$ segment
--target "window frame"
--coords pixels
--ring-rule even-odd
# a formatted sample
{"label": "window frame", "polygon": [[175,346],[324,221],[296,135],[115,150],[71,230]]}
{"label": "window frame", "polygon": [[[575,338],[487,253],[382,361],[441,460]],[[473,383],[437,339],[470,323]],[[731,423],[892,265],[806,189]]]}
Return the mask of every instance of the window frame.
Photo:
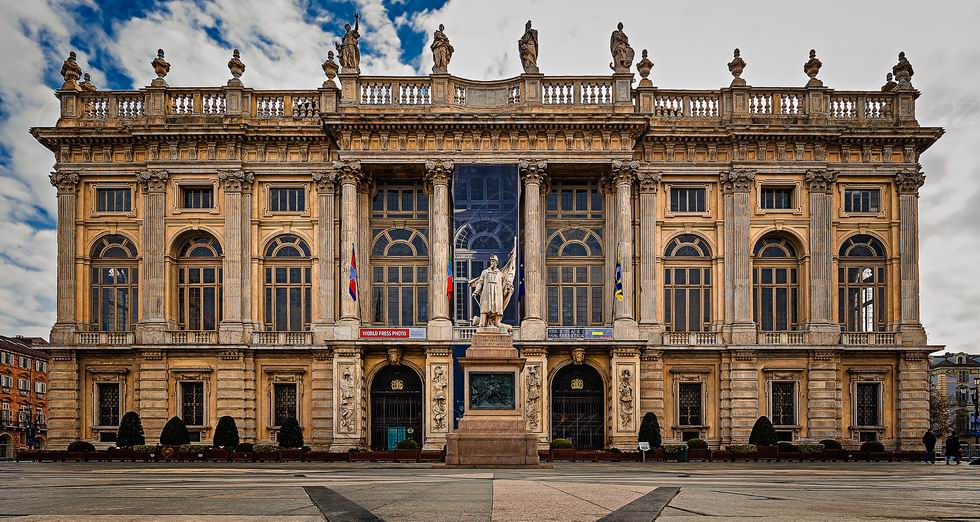
{"label": "window frame", "polygon": [[[545,267],[544,282],[545,320],[548,326],[553,327],[572,328],[609,326],[609,304],[604,223],[593,221],[590,226],[572,225],[554,229],[548,227],[545,243]],[[584,243],[588,254],[584,256],[561,255],[564,248],[573,243]],[[572,320],[570,324],[564,322],[564,306],[566,302],[565,289],[572,289]],[[585,314],[586,320],[583,324],[578,321],[579,301],[578,289],[587,289],[585,296]],[[584,231],[584,239],[567,238],[566,233],[572,231]],[[552,242],[561,240],[557,255],[548,255]],[[552,321],[552,288],[555,292],[557,320]],[[590,238],[597,240],[599,245],[598,255],[587,245]],[[586,282],[579,281],[579,271],[585,269]],[[571,281],[564,281],[565,270],[570,271]],[[562,224],[557,219],[549,224],[556,225]],[[596,310],[596,292],[598,292],[598,310]],[[556,277],[551,277],[553,269]],[[595,281],[597,273],[600,281]]]}
{"label": "window frame", "polygon": [[[706,428],[706,412],[705,410],[706,402],[705,398],[706,392],[705,382],[701,380],[694,380],[684,379],[676,382],[676,397],[675,401],[676,423],[676,428],[680,430],[686,430],[695,429],[702,430]],[[699,424],[683,423],[681,410],[682,388],[687,386],[697,386],[700,400],[699,405]],[[689,414],[687,420],[691,420]]]}
{"label": "window frame", "polygon": [[[93,383],[93,423],[93,429],[97,431],[106,431],[110,429],[118,429],[125,403],[125,392],[122,381],[114,380],[96,379]],[[117,422],[115,425],[101,424],[102,394],[102,385],[113,385],[117,387],[117,409],[116,414]]]}
{"label": "window frame", "polygon": [[[92,206],[91,217],[114,216],[135,216],[136,210],[136,197],[135,192],[131,184],[115,182],[101,183],[96,182],[91,185]],[[129,208],[124,210],[99,210],[100,196],[101,191],[127,190],[129,194]]]}
{"label": "window frame", "polygon": [[[262,330],[270,332],[276,331],[307,332],[311,329],[314,303],[313,288],[313,253],[306,238],[292,232],[275,234],[263,244],[262,270],[260,275],[262,310],[261,320]],[[290,312],[291,290],[298,288],[300,292],[300,329],[276,330],[279,288],[286,289],[286,325],[292,325]],[[303,255],[297,256],[286,256],[266,255],[273,247],[272,242],[278,242],[279,246],[293,245]],[[301,283],[289,282],[293,269],[300,269]],[[284,269],[287,281],[283,283],[277,282],[278,269]],[[291,236],[296,239],[291,241],[279,241],[282,238]]]}
{"label": "window frame", "polygon": [[[698,217],[696,216],[711,218],[713,209],[712,201],[713,191],[712,193],[713,185],[706,183],[664,183],[664,207],[665,217],[681,216],[692,217]],[[672,207],[672,191],[675,189],[703,189],[705,193],[704,203],[705,207],[703,211],[674,211]]]}
{"label": "window frame", "polygon": [[[702,235],[682,232],[669,236],[662,253],[660,267],[661,309],[660,313],[666,332],[689,332],[691,307],[689,298],[692,292],[696,291],[699,297],[699,313],[701,329],[695,332],[711,332],[715,320],[715,288],[717,279],[714,268],[714,252],[710,244]],[[685,291],[684,298],[685,304],[684,313],[686,326],[684,330],[673,329],[677,316],[674,305],[678,299],[674,292],[681,290]],[[674,250],[668,255],[668,249],[678,249],[682,245],[692,245],[702,253],[698,256],[676,255]],[[699,283],[695,284],[688,283],[692,269],[699,272]],[[677,270],[684,270],[685,282],[679,285],[676,281]],[[692,236],[704,246],[699,248],[696,243],[687,241],[679,242],[682,237]],[[706,304],[711,315],[706,319],[704,313]],[[710,276],[710,281],[705,283],[705,274]],[[705,294],[709,298],[706,303]]]}
{"label": "window frame", "polygon": [[[87,281],[87,325],[93,331],[118,332],[133,332],[139,319],[140,265],[140,254],[133,240],[124,234],[105,234],[98,237],[90,249],[90,261],[86,271]],[[118,322],[117,313],[113,313],[112,328],[102,330],[104,296],[107,290],[112,291],[113,299],[118,298],[118,290],[126,289],[128,306],[127,308],[128,320],[126,325],[116,328]],[[127,283],[106,283],[101,280],[102,271],[106,269],[113,270],[127,269]],[[106,250],[111,248],[120,248],[128,251],[128,257],[102,257],[96,255],[96,249]],[[105,246],[107,239],[115,236],[123,239],[122,243],[107,243],[113,246]]]}
{"label": "window frame", "polygon": [[292,386],[294,390],[294,418],[296,418],[298,423],[302,426],[301,414],[302,404],[302,388],[301,383],[296,380],[278,380],[274,378],[270,385],[270,411],[269,428],[273,430],[277,430],[281,428],[281,423],[277,423],[279,416],[276,390],[280,387]]}
{"label": "window frame", "polygon": [[[768,417],[773,420],[774,427],[785,430],[790,429],[795,430],[800,428],[800,385],[799,380],[778,376],[768,379],[766,388],[768,399]],[[777,418],[775,414],[775,385],[792,385],[792,391],[790,396],[792,397],[792,424],[776,423]]]}
{"label": "window frame", "polygon": [[[295,182],[296,183],[283,182],[281,183],[267,183],[263,184],[264,197],[263,212],[264,216],[301,216],[305,217],[310,216],[310,209],[311,205],[310,196],[310,187],[309,183]],[[272,198],[273,190],[286,189],[288,190],[297,189],[302,191],[304,200],[304,206],[302,210],[273,210]]]}
{"label": "window frame", "polygon": [[[837,186],[839,191],[838,196],[840,201],[839,208],[840,217],[860,217],[864,218],[871,217],[877,217],[884,218],[887,214],[888,194],[886,185],[878,183],[841,183]],[[862,212],[858,211],[846,211],[847,192],[853,190],[877,190],[879,194],[879,207],[877,211]]]}
{"label": "window frame", "polygon": [[[888,300],[890,290],[888,281],[893,272],[889,270],[888,252],[884,242],[874,235],[859,232],[847,234],[836,251],[836,278],[837,296],[834,305],[837,309],[837,319],[842,331],[846,333],[888,332],[890,312]],[[872,309],[874,326],[871,330],[861,329],[850,329],[847,323],[850,319],[849,298],[850,290],[865,291],[869,288],[873,289],[873,302]],[[850,246],[858,244],[870,245],[877,241],[882,255],[866,256],[853,256],[841,255],[841,250],[848,248],[847,243],[861,236],[866,236],[873,240],[866,243],[854,243]],[[871,270],[873,276],[871,283],[853,282],[849,280],[850,269]]]}
{"label": "window frame", "polygon": [[[885,429],[884,420],[884,403],[885,389],[883,380],[866,378],[858,378],[853,381],[851,390],[852,418],[852,426],[854,431],[880,431]],[[866,424],[859,424],[860,415],[858,410],[859,406],[859,388],[863,386],[875,386],[877,389],[877,424],[872,425]]]}
{"label": "window frame", "polygon": [[[171,184],[170,193],[172,204],[169,211],[174,215],[189,214],[202,214],[219,215],[222,210],[219,197],[219,185],[217,177],[209,177],[205,178],[194,178],[178,179]],[[184,189],[205,188],[210,187],[212,192],[212,207],[208,208],[190,208],[183,205]]]}
{"label": "window frame", "polygon": [[[217,331],[223,316],[223,249],[219,240],[213,235],[203,230],[181,236],[175,244],[172,286],[173,291],[172,296],[173,316],[176,320],[176,326],[178,331]],[[205,322],[204,294],[207,289],[214,289],[214,329],[205,329]],[[189,325],[193,301],[190,294],[193,289],[199,290],[198,302],[200,311],[198,319],[198,325]],[[189,252],[202,247],[206,248],[216,255],[210,256],[190,256]],[[214,270],[214,280],[211,284],[204,281],[204,272],[207,268]],[[190,271],[195,269],[200,271],[199,281],[195,283],[190,282]],[[199,325],[201,328],[188,328]],[[200,242],[204,238],[208,242]],[[186,247],[188,252],[182,252]]]}
{"label": "window frame", "polygon": [[[751,281],[753,318],[759,332],[799,332],[805,323],[804,315],[806,299],[806,286],[803,282],[804,274],[802,259],[805,257],[796,241],[787,235],[769,232],[760,236],[753,246],[751,258]],[[772,329],[764,329],[762,302],[763,292],[771,288],[773,297],[772,306]],[[782,288],[786,290],[785,310],[786,314],[786,329],[776,328],[779,313],[776,297],[777,291]],[[764,257],[759,255],[773,244],[771,240],[777,240],[776,247],[781,247],[788,255],[784,257]],[[782,283],[776,282],[776,270],[786,270],[786,281]],[[767,283],[763,281],[764,271],[772,271],[772,280]],[[796,294],[796,304],[793,308],[793,297],[794,289]],[[792,280],[795,272],[795,284]]]}
{"label": "window frame", "polygon": [[[756,215],[777,214],[783,214],[802,215],[802,183],[800,180],[775,178],[758,181],[756,185]],[[769,189],[785,189],[790,190],[790,203],[789,207],[784,209],[763,207],[763,191]]]}
{"label": "window frame", "polygon": [[[383,221],[376,217],[372,229],[371,249],[369,258],[371,301],[372,309],[366,324],[390,327],[425,327],[431,317],[431,309],[430,280],[433,274],[429,273],[431,249],[429,242],[427,222],[416,222],[412,224],[403,220],[395,224],[388,220]],[[410,256],[388,256],[388,250],[393,244],[408,242],[414,254]],[[410,291],[412,301],[411,312],[411,324],[405,324],[406,309],[405,302],[406,290]],[[398,295],[397,320],[393,320],[390,316],[392,311],[390,299],[392,290]],[[390,238],[390,233],[396,230],[410,231],[409,237],[404,240]],[[417,238],[421,239],[425,255],[419,255],[417,245],[412,241]],[[382,245],[383,253],[376,255],[375,250],[382,238],[388,242]],[[404,282],[406,270],[412,273],[412,283]],[[390,282],[393,269],[397,275],[398,282]],[[425,315],[421,314],[424,307]]]}
{"label": "window frame", "polygon": [[[190,378],[180,379],[176,380],[177,396],[177,410],[176,415],[181,418],[189,429],[199,429],[209,427],[209,404],[208,383],[206,379]],[[185,393],[184,384],[193,385],[200,385],[201,389],[201,411],[200,413],[202,421],[200,424],[192,424],[185,419]]]}

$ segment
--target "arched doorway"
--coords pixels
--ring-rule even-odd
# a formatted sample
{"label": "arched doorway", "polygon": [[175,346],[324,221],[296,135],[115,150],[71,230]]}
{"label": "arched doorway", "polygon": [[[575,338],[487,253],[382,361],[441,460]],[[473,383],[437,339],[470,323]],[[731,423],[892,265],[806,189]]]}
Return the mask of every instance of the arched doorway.
{"label": "arched doorway", "polygon": [[401,364],[386,366],[377,372],[372,381],[370,397],[371,405],[371,448],[378,451],[393,450],[399,441],[410,438],[421,446],[423,442],[423,396],[421,379],[413,369]]}
{"label": "arched doorway", "polygon": [[4,460],[13,459],[15,450],[13,440],[11,436],[7,434],[0,434],[0,460]]}
{"label": "arched doorway", "polygon": [[597,370],[586,364],[572,364],[559,369],[551,384],[551,431],[552,440],[559,438],[569,439],[577,449],[602,449],[605,444],[604,428],[605,412],[604,402],[605,388],[602,379]]}

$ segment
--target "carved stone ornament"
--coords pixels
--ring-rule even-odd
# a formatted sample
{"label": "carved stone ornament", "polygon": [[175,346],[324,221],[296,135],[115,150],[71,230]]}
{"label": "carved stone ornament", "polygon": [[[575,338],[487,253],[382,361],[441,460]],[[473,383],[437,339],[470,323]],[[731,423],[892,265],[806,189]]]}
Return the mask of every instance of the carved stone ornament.
{"label": "carved stone ornament", "polygon": [[361,165],[360,161],[354,160],[340,160],[334,162],[333,166],[336,177],[341,183],[357,185],[362,179]]}
{"label": "carved stone ornament", "polygon": [[137,182],[140,186],[143,193],[156,192],[164,192],[169,175],[166,170],[152,169],[137,172]]}
{"label": "carved stone ornament", "polygon": [[155,85],[159,84],[166,85],[165,76],[169,73],[171,66],[164,58],[165,54],[163,49],[158,49],[157,53],[157,57],[152,60],[151,64],[157,77],[153,84]]}
{"label": "carved stone ornament", "polygon": [[619,411],[620,429],[624,431],[628,431],[632,429],[633,425],[634,409],[634,392],[632,380],[632,371],[626,367],[621,370],[619,389]]}
{"label": "carved stone ornament", "polygon": [[614,184],[619,185],[626,184],[631,185],[636,180],[640,165],[639,161],[626,161],[614,160],[611,165],[610,180]]}
{"label": "carved stone ornament", "polygon": [[97,91],[97,86],[91,82],[91,77],[89,73],[85,73],[83,76],[83,81],[78,85],[82,91],[91,92]]}
{"label": "carved stone ornament", "polygon": [[51,184],[56,187],[59,194],[76,194],[79,182],[79,176],[77,172],[73,171],[55,171],[50,174],[49,179]]}
{"label": "carved stone ornament", "polygon": [[836,181],[838,176],[838,172],[824,169],[815,169],[806,171],[805,178],[810,192],[818,192],[825,193],[830,191]]}
{"label": "carved stone ornament", "polygon": [[918,194],[918,190],[925,183],[925,175],[917,170],[908,170],[897,172],[895,180],[899,194]]}
{"label": "carved stone ornament", "polygon": [[337,178],[336,173],[331,171],[314,171],[312,174],[312,178],[318,192],[323,193],[333,193],[335,189]]}
{"label": "carved stone ornament", "polygon": [[746,86],[746,81],[741,76],[742,73],[747,64],[740,56],[740,49],[736,48],[733,53],[733,60],[727,64],[730,72],[734,76],[731,86]]}
{"label": "carved stone ornament", "polygon": [[809,78],[806,87],[819,87],[823,85],[822,81],[816,78],[819,71],[822,66],[822,62],[816,57],[816,51],[811,48],[809,55],[809,60],[804,64],[803,69]]}
{"label": "carved stone ornament", "polygon": [[526,387],[525,412],[526,426],[529,431],[539,431],[541,424],[541,396],[542,392],[541,365],[531,365],[527,367]]}
{"label": "carved stone ornament", "polygon": [[360,56],[358,42],[360,35],[358,31],[359,27],[359,16],[356,12],[354,15],[355,23],[353,29],[348,22],[344,25],[345,33],[340,42],[335,44],[343,74],[360,74],[359,66]]}
{"label": "carved stone ornament", "polygon": [[451,60],[454,49],[444,31],[445,27],[441,23],[433,35],[433,42],[430,47],[433,55],[433,61],[432,74],[448,74],[448,66]]}
{"label": "carved stone ornament", "polygon": [[454,163],[452,160],[432,159],[425,162],[425,181],[430,184],[435,185],[441,184],[448,185],[454,169]]}
{"label": "carved stone ornament", "polygon": [[548,165],[547,161],[541,160],[531,160],[521,159],[519,162],[519,170],[525,183],[536,183],[540,186],[545,185],[548,181],[548,176],[547,171]]}
{"label": "carved stone ornament", "polygon": [[518,49],[523,69],[526,74],[538,74],[539,70],[537,63],[539,45],[538,38],[538,31],[531,27],[532,23],[529,19],[525,27],[525,33],[518,41]]}
{"label": "carved stone ornament", "polygon": [[355,386],[352,368],[348,365],[341,370],[340,389],[340,404],[339,431],[347,433],[353,432],[355,427]]}
{"label": "carved stone ornament", "polygon": [[234,48],[232,57],[227,65],[231,73],[233,78],[228,81],[228,85],[242,85],[240,78],[245,71],[246,67],[240,58],[240,51]]}
{"label": "carved stone ornament", "polygon": [[898,56],[898,62],[892,69],[897,86],[898,89],[911,89],[911,79],[914,74],[914,71],[904,52],[900,52]]}
{"label": "carved stone ornament", "polygon": [[656,192],[660,183],[662,180],[662,173],[659,171],[642,171],[637,174],[640,190],[642,192]]}
{"label": "carved stone ornament", "polygon": [[329,50],[327,60],[322,63],[322,68],[327,78],[326,82],[324,82],[324,87],[336,86],[334,79],[337,75],[339,68],[338,64],[334,60],[334,52]]}
{"label": "carved stone ornament", "polygon": [[648,79],[654,65],[654,63],[648,58],[648,49],[643,49],[641,55],[641,59],[637,64],[637,70],[642,78],[638,85],[641,87],[649,87],[653,86],[652,81]]}
{"label": "carved stone ornament", "polygon": [[893,78],[893,73],[886,73],[886,80],[885,84],[881,87],[881,91],[886,92],[891,92],[897,88],[897,84]]}
{"label": "carved stone ornament", "polygon": [[577,365],[583,364],[585,360],[586,350],[581,347],[577,347],[572,349],[571,355],[573,363]]}
{"label": "carved stone ornament", "polygon": [[61,90],[80,90],[80,87],[77,82],[81,77],[81,69],[77,62],[77,56],[75,52],[71,51],[68,57],[63,63],[61,70],[61,74],[64,80]]}
{"label": "carved stone ornament", "polygon": [[232,169],[228,170],[218,170],[218,178],[224,190],[230,192],[240,192],[244,190],[254,182],[254,175],[250,172],[246,172],[242,170]]}
{"label": "carved stone ornament", "polygon": [[619,22],[616,30],[613,31],[610,38],[610,50],[613,60],[610,64],[610,68],[616,73],[629,73],[631,67],[635,56],[635,52],[629,44],[628,37],[623,30],[623,23]]}
{"label": "carved stone ornament", "polygon": [[445,365],[436,365],[433,367],[432,390],[432,411],[433,431],[447,431],[447,399],[446,392],[448,385],[448,367]]}
{"label": "carved stone ornament", "polygon": [[401,364],[402,358],[403,353],[401,348],[397,347],[390,347],[387,351],[387,361],[389,365],[397,365]]}
{"label": "carved stone ornament", "polygon": [[751,188],[754,182],[755,176],[755,171],[746,169],[734,169],[730,171],[722,172],[720,178],[723,192],[748,192]]}

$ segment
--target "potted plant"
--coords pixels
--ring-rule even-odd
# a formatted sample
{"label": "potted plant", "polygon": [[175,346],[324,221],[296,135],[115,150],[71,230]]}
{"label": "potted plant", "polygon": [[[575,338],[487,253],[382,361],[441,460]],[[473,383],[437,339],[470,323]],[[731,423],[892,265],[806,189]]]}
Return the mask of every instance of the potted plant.
{"label": "potted plant", "polygon": [[240,443],[234,448],[234,452],[231,455],[231,459],[235,461],[254,461],[254,448],[253,444],[245,442],[247,443]]}
{"label": "potted plant", "polygon": [[777,439],[777,435],[774,427],[769,418],[765,416],[761,416],[757,420],[752,429],[749,440],[749,444],[755,445],[758,449],[758,458],[769,459],[776,459],[778,455],[778,451],[776,447]]}
{"label": "potted plant", "polygon": [[758,446],[751,444],[734,444],[732,445],[728,445],[726,448],[730,455],[732,461],[739,460],[758,460]]}
{"label": "potted plant", "polygon": [[844,450],[840,441],[832,439],[826,439],[821,441],[818,443],[824,446],[823,459],[835,461],[838,460],[847,461],[847,452]]}
{"label": "potted plant", "polygon": [[117,432],[116,441],[116,446],[120,449],[114,450],[111,454],[111,458],[135,461],[138,455],[131,449],[135,446],[145,445],[145,438],[144,431],[139,414],[133,410],[125,413],[120,422]]}
{"label": "potted plant", "polygon": [[664,448],[667,460],[674,460],[678,462],[688,462],[688,448],[687,444],[666,444]]}
{"label": "potted plant", "polygon": [[688,460],[694,460],[711,461],[711,452],[706,442],[698,437],[687,441],[688,451]]}
{"label": "potted plant", "polygon": [[168,460],[181,458],[178,454],[179,447],[185,445],[190,444],[190,436],[188,431],[186,425],[181,418],[174,415],[165,425],[161,433],[160,439],[160,443],[162,447],[160,451],[162,457]]}
{"label": "potted plant", "polygon": [[304,444],[302,430],[298,423],[297,419],[293,417],[287,417],[283,422],[277,435],[277,439],[280,450],[280,459],[295,460],[301,460],[303,456],[303,449]]}
{"label": "potted plant", "polygon": [[777,444],[777,449],[778,453],[777,460],[784,460],[802,459],[800,447],[788,441],[779,441]]}
{"label": "potted plant", "polygon": [[396,446],[395,455],[395,461],[401,461],[415,462],[419,461],[420,453],[420,446],[414,439],[405,439],[398,442]]}
{"label": "potted plant", "polygon": [[372,457],[371,452],[365,448],[356,447],[348,448],[348,455],[349,461],[354,462],[364,462],[371,461]]}
{"label": "potted plant", "polygon": [[798,446],[801,453],[801,460],[812,461],[823,459],[824,452],[825,448],[823,444],[803,443]]}
{"label": "potted plant", "polygon": [[886,452],[882,443],[878,441],[867,441],[861,444],[860,450],[863,454],[867,462],[872,460],[876,461],[885,460],[891,461],[891,457],[890,453]]}
{"label": "potted plant", "polygon": [[266,462],[279,460],[279,446],[272,444],[258,444],[254,446],[254,461]]}
{"label": "potted plant", "polygon": [[159,454],[159,448],[155,445],[144,445],[137,445],[132,447],[133,452],[136,454],[136,458],[144,462],[151,462],[156,461]]}
{"label": "potted plant", "polygon": [[646,412],[642,419],[638,435],[638,442],[648,442],[651,450],[646,457],[651,460],[662,460],[666,457],[663,448],[661,430],[657,416],[654,412]]}
{"label": "potted plant", "polygon": [[77,440],[70,443],[67,448],[67,458],[78,461],[87,461],[90,459],[97,457],[96,451],[94,445],[86,441]]}
{"label": "potted plant", "polygon": [[240,439],[236,423],[233,417],[229,416],[222,416],[218,420],[212,442],[212,448],[206,451],[206,455],[209,460],[229,460],[231,452],[239,445]]}
{"label": "potted plant", "polygon": [[551,455],[549,460],[553,461],[560,460],[573,461],[575,456],[575,451],[572,443],[569,439],[563,438],[552,439],[549,446]]}

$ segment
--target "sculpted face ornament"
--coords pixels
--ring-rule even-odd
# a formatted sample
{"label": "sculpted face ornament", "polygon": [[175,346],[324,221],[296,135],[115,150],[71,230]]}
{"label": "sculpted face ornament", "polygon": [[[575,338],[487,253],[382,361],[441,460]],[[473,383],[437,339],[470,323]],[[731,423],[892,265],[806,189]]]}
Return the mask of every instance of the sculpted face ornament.
{"label": "sculpted face ornament", "polygon": [[401,363],[402,355],[402,350],[396,347],[392,347],[387,350],[387,359],[389,365],[398,365]]}
{"label": "sculpted face ornament", "polygon": [[578,347],[572,350],[572,359],[574,364],[578,365],[584,363],[586,353],[584,348]]}

